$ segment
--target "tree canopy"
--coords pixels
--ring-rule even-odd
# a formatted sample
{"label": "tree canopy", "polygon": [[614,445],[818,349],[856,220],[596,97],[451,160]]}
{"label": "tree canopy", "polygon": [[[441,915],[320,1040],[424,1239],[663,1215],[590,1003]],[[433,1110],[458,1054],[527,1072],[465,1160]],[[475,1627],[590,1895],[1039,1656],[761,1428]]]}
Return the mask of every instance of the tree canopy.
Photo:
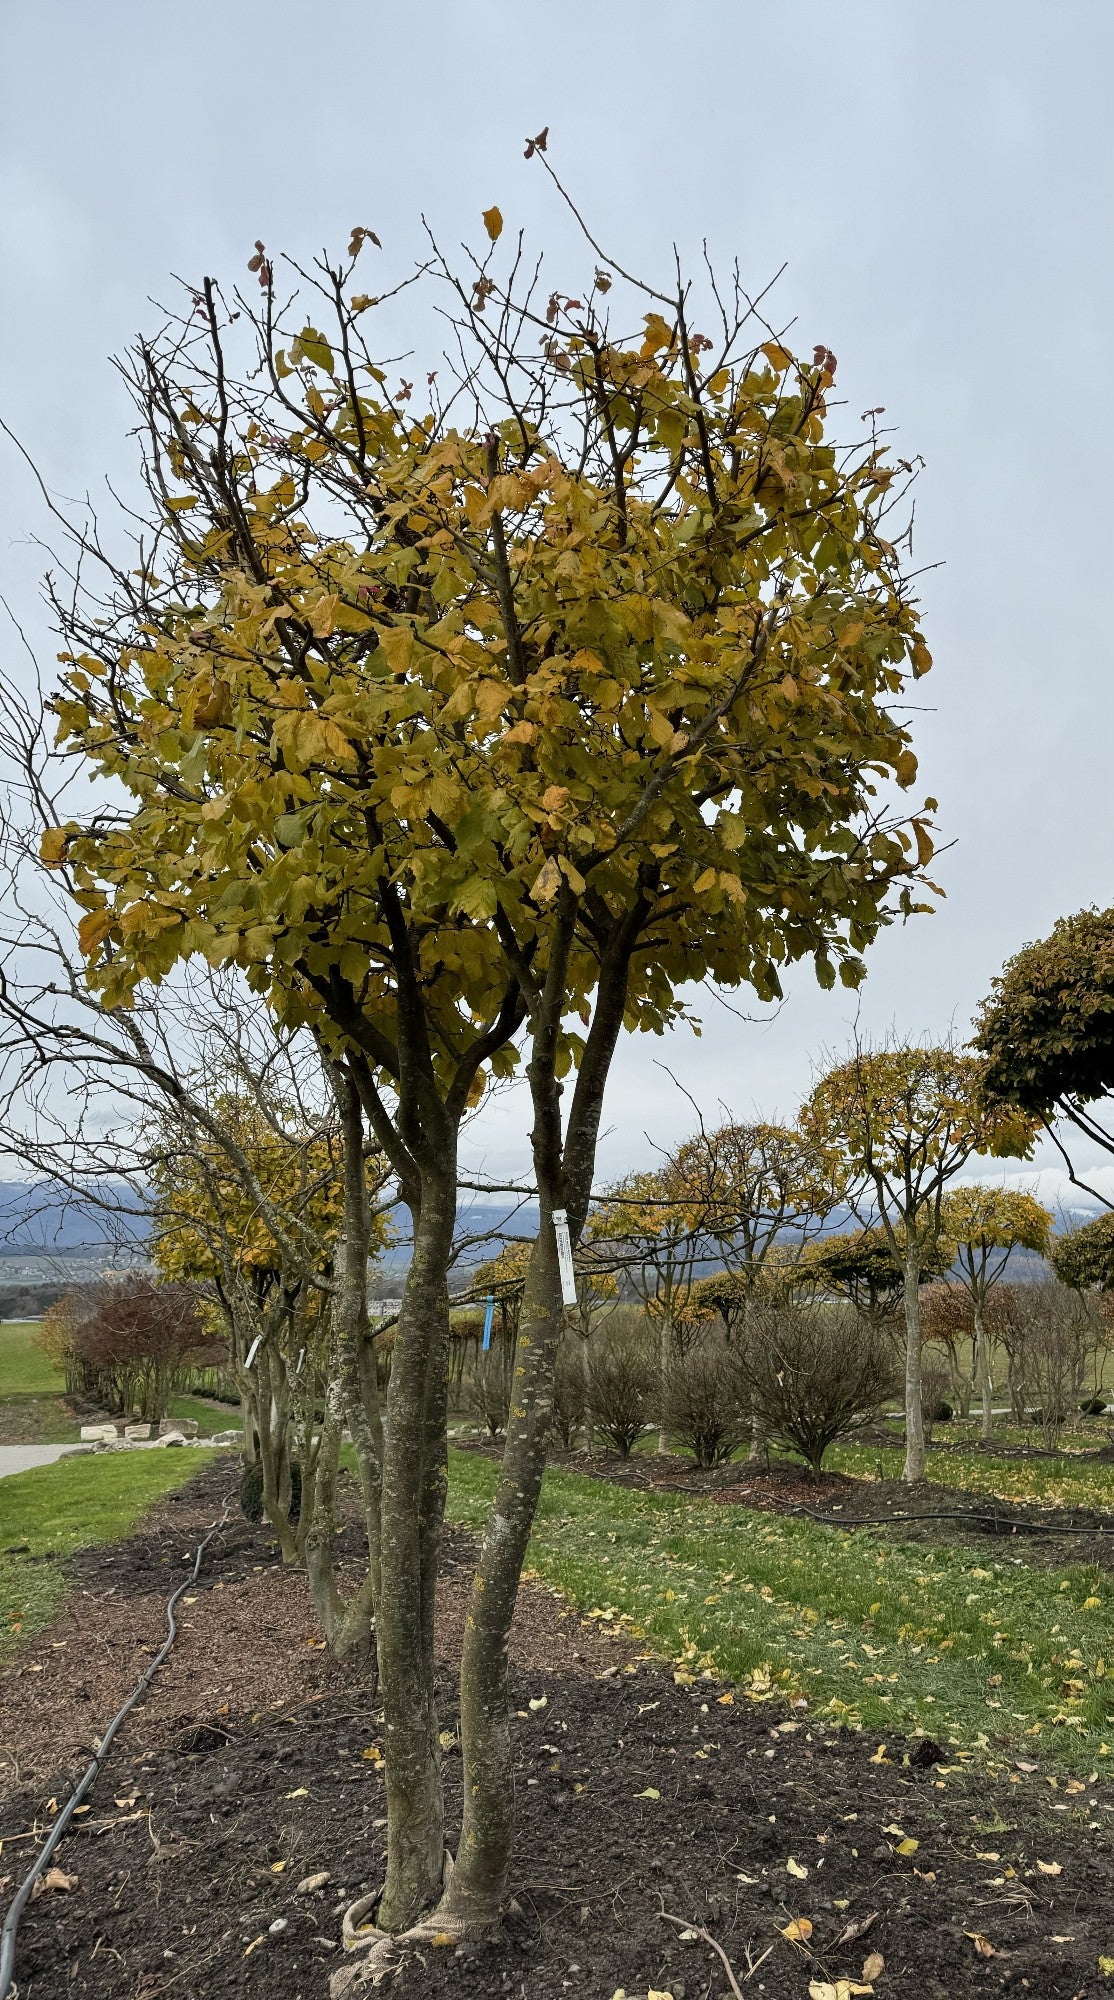
{"label": "tree canopy", "polygon": [[1114,1094],[1114,907],[1103,911],[1087,909],[1057,921],[1047,938],[1028,945],[1007,963],[980,1012],[974,1044],[986,1057],[984,1088],[989,1102],[1016,1106],[1047,1123],[1057,1116],[1065,1118],[1089,1140],[1114,1153],[1114,1134],[1091,1107],[1108,1103]]}

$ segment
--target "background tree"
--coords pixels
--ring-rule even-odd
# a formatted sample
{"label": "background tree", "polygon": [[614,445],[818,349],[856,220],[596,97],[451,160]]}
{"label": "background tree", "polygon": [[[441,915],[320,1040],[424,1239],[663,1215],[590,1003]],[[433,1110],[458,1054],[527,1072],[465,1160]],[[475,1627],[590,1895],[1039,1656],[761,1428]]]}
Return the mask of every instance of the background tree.
{"label": "background tree", "polygon": [[898,708],[908,679],[929,666],[902,554],[904,473],[872,432],[847,443],[828,429],[835,360],[825,347],[799,362],[736,286],[707,294],[715,335],[698,331],[691,286],[665,293],[631,280],[601,253],[590,285],[542,299],[522,260],[486,249],[460,278],[434,249],[420,276],[452,319],[449,396],[414,404],[412,382],[393,390],[366,336],[375,299],[354,289],[354,261],[372,238],[358,228],[347,259],[305,273],[312,304],[285,299],[265,251],[251,260],[259,290],[228,303],[208,280],[131,360],[152,519],[142,546],[110,556],[95,527],[83,533],[82,573],[105,579],[100,599],[56,604],[68,651],[57,709],[65,740],[128,797],[124,814],[62,817],[46,833],[44,856],[71,876],[93,983],[113,1005],[194,952],[239,965],[285,1023],[309,1022],[346,1064],[414,1220],[414,1252],[395,1333],[383,1454],[380,1656],[387,1719],[388,1870],[380,1922],[398,1929],[437,1899],[442,1876],[443,1812],[433,1688],[433,1588],[444,1485],[448,1288],[460,1119],[525,1035],[540,1227],[524,1295],[517,1389],[466,1637],[460,1694],[466,1809],[455,1871],[434,1922],[451,1929],[490,1921],[504,1891],[511,1826],[505,1644],[544,1460],[561,1306],[553,1212],[564,1207],[576,1240],[588,1208],[604,1088],[621,1028],[659,1030],[685,1013],[679,989],[706,976],[776,997],[784,964],[809,957],[823,983],[859,983],[863,951],[883,924],[914,909],[931,846],[926,807],[905,820],[879,797],[880,777],[910,787],[917,767]]}
{"label": "background tree", "polygon": [[[609,1189],[596,1209],[591,1247],[597,1261],[608,1261],[638,1298],[657,1333],[658,1374],[663,1379],[694,1332],[689,1306],[700,1263],[707,1255],[705,1190],[693,1184],[671,1157],[660,1169],[633,1174]],[[659,1451],[668,1449],[668,1426],[663,1412],[659,1429]]]}
{"label": "background tree", "polygon": [[[790,1276],[801,1291],[819,1289],[845,1299],[861,1314],[879,1327],[891,1319],[902,1300],[904,1288],[904,1262],[895,1252],[882,1229],[870,1228],[828,1236],[808,1245]],[[949,1260],[946,1252],[926,1252],[920,1267],[921,1283],[943,1275]]]}
{"label": "background tree", "polygon": [[1002,1279],[1015,1251],[1023,1248],[1047,1257],[1053,1216],[1027,1192],[997,1187],[972,1185],[954,1189],[946,1195],[940,1209],[943,1239],[953,1250],[960,1279],[972,1299],[974,1336],[974,1377],[981,1403],[981,1436],[989,1440],[992,1426],[993,1387],[990,1340],[985,1317],[986,1302],[993,1287]]}
{"label": "background tree", "polygon": [[[1062,1117],[1090,1143],[1114,1154],[1114,1132],[1103,1121],[1103,1110],[1114,1096],[1114,907],[1104,911],[1084,910],[1058,921],[1047,938],[1027,946],[1007,963],[980,1012],[974,1044],[986,1057],[984,1085],[988,1102],[1013,1106],[1042,1121],[1062,1155],[1071,1179],[1082,1186],[1053,1121]],[[1087,1190],[1108,1207],[1113,1204],[1092,1186]]]}
{"label": "background tree", "polygon": [[165,1417],[171,1396],[183,1387],[194,1368],[219,1364],[226,1352],[203,1321],[196,1289],[187,1285],[157,1282],[138,1271],[69,1290],[48,1313],[36,1343],[65,1370],[68,1384],[90,1395],[114,1415],[156,1425]]}
{"label": "background tree", "polygon": [[1114,1290],[1114,1213],[1097,1217],[1060,1237],[1054,1243],[1049,1254],[1053,1269],[1061,1283],[1079,1292],[1095,1289],[1106,1291]]}
{"label": "background tree", "polygon": [[922,1334],[918,1293],[925,1259],[935,1253],[942,1236],[942,1207],[947,1185],[978,1153],[1024,1153],[1032,1145],[1033,1121],[1007,1108],[984,1108],[979,1095],[983,1072],[979,1060],[946,1046],[872,1049],[861,1049],[819,1081],[801,1115],[802,1128],[821,1152],[831,1155],[860,1192],[853,1199],[872,1213],[903,1270],[906,1441],[903,1477],[912,1483],[925,1477],[925,1445],[922,1404]]}

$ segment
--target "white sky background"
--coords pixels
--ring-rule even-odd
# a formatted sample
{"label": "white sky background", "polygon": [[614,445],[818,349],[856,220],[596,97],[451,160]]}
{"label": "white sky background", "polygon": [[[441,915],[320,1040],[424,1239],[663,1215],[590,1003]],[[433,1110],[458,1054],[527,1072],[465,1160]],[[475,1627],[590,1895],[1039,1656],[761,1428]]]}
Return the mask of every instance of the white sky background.
{"label": "white sky background", "polygon": [[[243,281],[255,237],[305,258],[362,222],[384,239],[384,264],[360,279],[376,290],[417,251],[423,209],[448,243],[480,236],[480,211],[493,202],[551,253],[551,276],[571,290],[590,269],[523,137],[549,122],[552,158],[614,256],[649,277],[667,274],[674,240],[693,266],[702,238],[756,290],[787,260],[775,308],[805,352],[818,340],[833,347],[850,412],[883,403],[905,453],[924,453],[915,558],[944,565],[923,579],[926,635],[936,658],[917,732],[924,788],[939,797],[946,903],[874,947],[860,1012],[864,1032],[961,1033],[1003,959],[1067,911],[1112,898],[1110,514],[1114,36],[1112,0],[697,0],[568,0],[559,8],[526,0],[424,0],[420,8],[341,0],[319,10],[281,0],[199,0],[186,10],[139,0],[42,0],[5,13],[0,33],[0,409],[60,493],[129,486],[128,406],[107,357],[156,320],[148,298],[172,294],[168,273]],[[612,1175],[690,1130],[694,1117],[661,1062],[714,1114],[792,1113],[823,1050],[846,1044],[855,998],[798,976],[776,1021],[750,1026],[702,995],[703,1036],[625,1044],[611,1086],[600,1172]],[[0,585],[49,663],[52,650],[35,594],[46,515],[30,477],[6,444],[0,452]],[[524,1104],[505,1095],[471,1131],[471,1159],[500,1174],[526,1165]],[[1060,1192],[1050,1151],[1042,1192]]]}

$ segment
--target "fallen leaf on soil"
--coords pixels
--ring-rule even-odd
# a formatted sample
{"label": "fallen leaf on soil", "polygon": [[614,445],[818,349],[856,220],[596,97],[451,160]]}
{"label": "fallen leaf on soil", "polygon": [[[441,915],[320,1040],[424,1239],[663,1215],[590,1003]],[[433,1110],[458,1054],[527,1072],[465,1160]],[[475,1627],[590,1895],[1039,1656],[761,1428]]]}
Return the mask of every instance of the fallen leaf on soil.
{"label": "fallen leaf on soil", "polygon": [[660,1800],[660,1791],[651,1787],[649,1787],[635,1796],[642,1798],[646,1798],[652,1800]]}
{"label": "fallen leaf on soil", "polygon": [[114,1803],[118,1809],[124,1809],[134,1807],[136,1803],[136,1796],[115,1798]]}
{"label": "fallen leaf on soil", "polygon": [[252,1954],[257,1947],[265,1941],[265,1934],[259,1934],[247,1947],[243,1954],[244,1958]]}
{"label": "fallen leaf on soil", "polygon": [[877,1920],[879,1915],[879,1911],[874,1911],[848,1924],[838,1938],[837,1945],[841,1946],[857,1941],[865,1935]]}
{"label": "fallen leaf on soil", "polygon": [[56,1891],[61,1892],[72,1892],[78,1885],[77,1875],[68,1875],[59,1866],[52,1866],[36,1881],[32,1893],[32,1901],[43,1894]]}
{"label": "fallen leaf on soil", "polygon": [[976,1858],[983,1861],[995,1863],[1001,1859],[999,1851],[976,1851]]}
{"label": "fallen leaf on soil", "polygon": [[883,1955],[878,1952],[873,1952],[865,1959],[862,1971],[862,1977],[864,1981],[869,1983],[879,1978],[884,1971],[885,1963]]}
{"label": "fallen leaf on soil", "polygon": [[286,1799],[293,1799],[308,1796],[308,1790],[304,1787],[299,1787],[285,1795]]}
{"label": "fallen leaf on soil", "polygon": [[[363,1750],[361,1754],[363,1759],[376,1763],[383,1761],[383,1752],[376,1744]],[[443,1732],[444,1735],[450,1732]]]}
{"label": "fallen leaf on soil", "polygon": [[1045,1876],[1059,1876],[1062,1872],[1062,1865],[1057,1862],[1047,1862],[1037,1859],[1036,1864],[1039,1871]]}
{"label": "fallen leaf on soil", "polygon": [[873,1764],[879,1764],[890,1761],[887,1756],[887,1744],[881,1743],[878,1747],[877,1751],[873,1753],[869,1760]]}
{"label": "fallen leaf on soil", "polygon": [[989,1957],[995,1955],[996,1949],[984,1935],[978,1932],[964,1932],[973,1944],[977,1954],[982,1957]]}
{"label": "fallen leaf on soil", "polygon": [[781,1934],[788,1940],[792,1942],[807,1942],[813,1932],[813,1922],[806,1917],[793,1919],[787,1926],[783,1927]]}
{"label": "fallen leaf on soil", "polygon": [[1109,1977],[1114,1975],[1114,1957],[1104,1956],[1098,1957],[1098,1967],[1105,1977]]}
{"label": "fallen leaf on soil", "polygon": [[288,1864],[284,1859],[271,1865],[270,1871],[277,1874],[283,1872]]}
{"label": "fallen leaf on soil", "polygon": [[840,1978],[834,1983],[823,1981],[811,1981],[808,1989],[810,2000],[848,2000],[848,1996],[873,1993],[873,1987],[855,1980]]}
{"label": "fallen leaf on soil", "polygon": [[547,1706],[547,1696],[543,1695],[535,1698],[530,1698],[528,1704],[530,1711],[536,1712]]}
{"label": "fallen leaf on soil", "polygon": [[912,1837],[906,1837],[898,1842],[895,1850],[898,1855],[909,1856],[918,1850],[919,1841]]}
{"label": "fallen leaf on soil", "polygon": [[807,1878],[809,1871],[807,1866],[800,1864],[794,1857],[789,1857],[786,1862],[786,1872],[796,1879],[803,1880]]}

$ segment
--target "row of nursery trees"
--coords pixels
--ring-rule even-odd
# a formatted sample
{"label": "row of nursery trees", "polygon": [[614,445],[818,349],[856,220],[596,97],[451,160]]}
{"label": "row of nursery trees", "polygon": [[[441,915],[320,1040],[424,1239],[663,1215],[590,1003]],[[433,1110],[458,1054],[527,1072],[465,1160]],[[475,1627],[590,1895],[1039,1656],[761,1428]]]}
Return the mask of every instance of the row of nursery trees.
{"label": "row of nursery trees", "polygon": [[[1010,1416],[1038,1420],[1052,1438],[1082,1400],[1100,1407],[1111,1298],[1104,1290],[1111,1232],[1104,1219],[1053,1239],[1053,1215],[1026,1191],[981,1183],[932,1189],[923,1216],[880,1207],[876,1182],[847,1176],[847,1142],[836,1153],[808,1136],[815,1105],[873,1088],[876,1112],[883,1088],[920,1071],[962,1079],[965,1061],[950,1050],[890,1050],[857,1056],[821,1083],[796,1127],[735,1123],[692,1137],[654,1172],[635,1174],[605,1192],[591,1208],[577,1260],[577,1304],[568,1317],[555,1377],[556,1426],[564,1443],[587,1426],[625,1452],[653,1420],[663,1449],[672,1438],[688,1446],[702,1465],[717,1463],[749,1433],[754,1457],[767,1439],[788,1443],[818,1469],[826,1445],[866,1424],[900,1387],[896,1361],[909,1342],[911,1284],[922,1423],[978,1405],[983,1437],[992,1434],[995,1393],[1008,1394]],[[472,1370],[474,1400],[493,1431],[501,1428],[508,1403],[517,1314],[529,1250],[516,1243],[477,1275],[474,1296],[498,1302],[491,1358],[477,1354]],[[1019,1249],[1041,1259],[1042,1280],[1009,1284],[1007,1270]],[[832,1214],[859,1209],[858,1230],[834,1233]],[[900,1134],[890,1133],[890,1148],[926,1141],[906,1128],[903,1108]],[[912,1278],[906,1242],[915,1229],[918,1253]],[[460,1340],[479,1335],[470,1323],[454,1328]]]}
{"label": "row of nursery trees", "polygon": [[[387,254],[359,227],[343,257],[300,269],[257,248],[242,290],[201,282],[120,365],[135,402],[141,473],[126,515],[59,519],[64,546],[48,587],[63,654],[48,715],[10,684],[4,732],[23,757],[0,998],[6,1021],[6,1143],[65,1182],[138,1173],[121,1133],[138,1131],[167,1215],[159,1253],[169,1277],[203,1271],[249,1403],[267,1510],[287,1554],[305,1563],[324,1631],[339,1652],[376,1654],[386,1725],[387,1867],[378,1925],[456,1935],[494,1920],[505,1891],[514,1813],[507,1702],[507,1637],[553,1421],[555,1366],[565,1319],[554,1213],[585,1243],[607,1080],[621,1032],[660,1032],[687,1017],[686,993],[704,979],[776,999],[794,962],[853,990],[879,929],[926,909],[934,801],[915,803],[909,688],[930,666],[908,567],[908,488],[917,468],[833,402],[836,359],[824,345],[796,355],[737,282],[643,284],[588,239],[586,283],[548,290],[491,208],[478,252],[458,268],[432,240],[418,269],[360,285],[356,265]],[[466,1621],[459,1690],[464,1820],[447,1870],[432,1625],[445,1480],[460,1128],[494,1080],[521,1075],[539,1226],[529,1252],[501,1464]],[[903,1277],[907,1475],[924,1470],[919,1279],[940,1239],[946,1189],[977,1152],[1025,1152],[1049,1104],[992,1083],[987,1057],[931,1049],[858,1054],[821,1084],[803,1116],[784,1221],[808,1206],[797,1177],[864,1186]],[[395,1203],[413,1244],[384,1393],[376,1361],[367,1272]],[[339,1449],[346,1428],[354,1446],[367,1549],[363,1577],[347,1587],[334,1560]],[[429,355],[404,381],[374,351],[381,307],[386,348]]]}

